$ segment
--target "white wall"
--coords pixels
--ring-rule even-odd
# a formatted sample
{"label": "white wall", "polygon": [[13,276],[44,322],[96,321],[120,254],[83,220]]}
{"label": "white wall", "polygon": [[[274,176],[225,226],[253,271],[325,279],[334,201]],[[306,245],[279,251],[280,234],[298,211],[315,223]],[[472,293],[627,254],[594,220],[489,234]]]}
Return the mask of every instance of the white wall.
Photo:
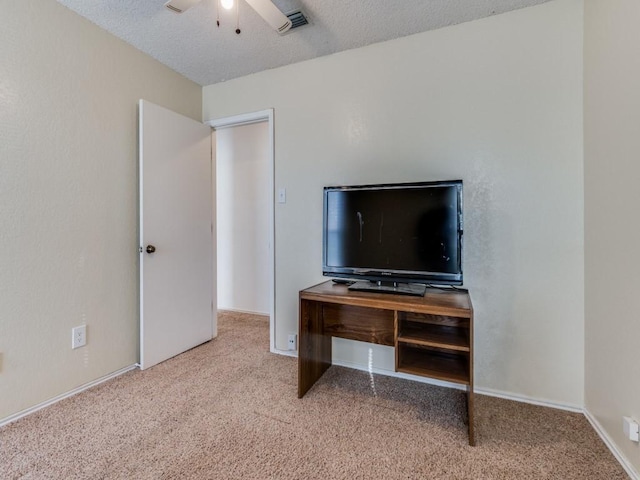
{"label": "white wall", "polygon": [[[581,0],[559,0],[534,7],[321,58],[205,87],[203,91],[203,119],[212,119],[275,107],[276,188],[287,187],[287,204],[276,206],[276,348],[286,349],[287,333],[297,331],[298,291],[321,280],[322,189],[323,185],[463,178],[465,185],[465,283],[471,290],[476,316],[476,377],[478,386],[580,407],[583,403],[584,343],[582,65],[583,6]],[[366,367],[369,345],[343,341],[334,352],[335,358],[350,359]],[[382,348],[372,350],[374,366],[393,370],[392,357]]]}
{"label": "white wall", "polygon": [[216,133],[217,204],[218,308],[254,312],[268,315],[270,311],[270,269],[269,248],[271,215],[270,211],[271,193],[271,175],[269,153],[268,122],[262,122],[253,124],[219,129]]}
{"label": "white wall", "polygon": [[640,204],[640,135],[640,3],[636,0],[590,0],[585,3],[585,274],[586,320],[586,354],[585,403],[588,410],[631,464],[640,472],[640,445],[625,438],[622,431],[622,416],[630,416],[640,421],[640,281],[638,274],[640,270],[640,222],[638,211]]}
{"label": "white wall", "polygon": [[[194,118],[201,118],[201,88],[51,0],[22,0],[18,2],[2,2],[2,24],[0,38],[0,246],[0,420],[138,361],[137,151],[137,100],[142,97]],[[88,345],[71,351],[71,327],[87,323]]]}

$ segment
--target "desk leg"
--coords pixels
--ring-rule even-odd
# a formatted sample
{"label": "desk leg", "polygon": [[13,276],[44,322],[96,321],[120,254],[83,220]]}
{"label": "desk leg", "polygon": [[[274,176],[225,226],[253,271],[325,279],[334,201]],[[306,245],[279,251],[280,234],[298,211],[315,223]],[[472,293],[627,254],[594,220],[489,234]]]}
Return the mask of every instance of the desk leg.
{"label": "desk leg", "polygon": [[467,392],[468,426],[469,446],[475,446],[475,440],[474,417],[474,397],[473,386],[471,385],[467,387]]}
{"label": "desk leg", "polygon": [[322,303],[306,300],[300,300],[299,327],[298,376],[298,397],[302,398],[305,394],[331,365],[332,350],[331,345],[331,337],[323,335],[323,326]]}

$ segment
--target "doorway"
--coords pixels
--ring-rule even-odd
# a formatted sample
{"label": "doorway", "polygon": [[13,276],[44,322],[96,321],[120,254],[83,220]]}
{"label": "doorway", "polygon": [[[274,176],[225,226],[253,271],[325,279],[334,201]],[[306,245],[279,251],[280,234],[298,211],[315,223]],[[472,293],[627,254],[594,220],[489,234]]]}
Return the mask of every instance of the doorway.
{"label": "doorway", "polygon": [[268,315],[270,324],[270,350],[275,353],[275,310],[274,210],[273,110],[219,119],[207,122],[213,129],[213,147],[215,162],[216,208],[217,278],[217,305],[219,309]]}

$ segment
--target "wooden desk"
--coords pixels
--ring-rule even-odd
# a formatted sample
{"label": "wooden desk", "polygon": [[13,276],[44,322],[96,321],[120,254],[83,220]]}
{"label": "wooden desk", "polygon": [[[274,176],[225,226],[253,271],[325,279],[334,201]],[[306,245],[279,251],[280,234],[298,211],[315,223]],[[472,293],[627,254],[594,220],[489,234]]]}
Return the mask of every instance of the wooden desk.
{"label": "wooden desk", "polygon": [[469,440],[470,445],[475,445],[473,391],[473,308],[468,293],[431,289],[422,297],[349,291],[346,286],[328,281],[300,291],[298,371],[298,397],[302,398],[305,394],[332,364],[332,336],[395,347],[395,371],[466,385]]}

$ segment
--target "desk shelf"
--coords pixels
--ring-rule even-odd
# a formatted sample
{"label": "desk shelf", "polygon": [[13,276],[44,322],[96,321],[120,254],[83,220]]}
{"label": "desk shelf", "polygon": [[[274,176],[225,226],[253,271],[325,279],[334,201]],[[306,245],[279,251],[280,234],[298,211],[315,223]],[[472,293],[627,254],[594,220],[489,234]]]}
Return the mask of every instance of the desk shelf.
{"label": "desk shelf", "polygon": [[402,372],[470,386],[472,381],[471,332],[471,317],[461,317],[450,315],[437,315],[426,313],[421,313],[397,311],[396,364],[396,370]]}
{"label": "desk shelf", "polygon": [[459,352],[470,352],[469,334],[469,330],[464,328],[445,326],[419,325],[409,323],[401,325],[397,340],[398,344],[419,345],[429,347],[441,348]]}
{"label": "desk shelf", "polygon": [[442,350],[436,350],[425,347],[414,345],[406,345],[399,348],[398,362],[396,370],[405,373],[433,378],[441,380],[465,385],[469,385],[470,380],[469,373],[469,365],[468,356],[446,352]]}

